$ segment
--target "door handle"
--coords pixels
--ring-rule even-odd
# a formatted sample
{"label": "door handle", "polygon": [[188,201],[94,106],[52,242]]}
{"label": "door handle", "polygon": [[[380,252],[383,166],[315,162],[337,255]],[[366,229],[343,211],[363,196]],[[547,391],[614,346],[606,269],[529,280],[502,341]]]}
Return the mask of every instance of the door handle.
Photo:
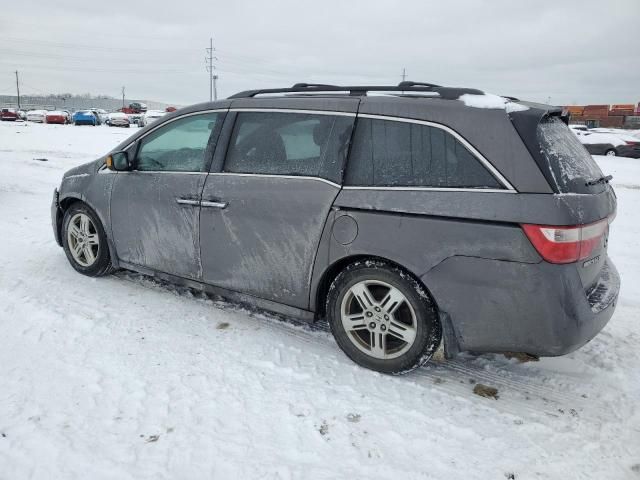
{"label": "door handle", "polygon": [[182,198],[176,198],[176,202],[181,205],[195,206],[199,206],[200,205],[200,201],[199,200],[195,200]]}
{"label": "door handle", "polygon": [[202,208],[203,207],[225,209],[229,204],[227,202],[215,201],[204,201],[204,199],[201,203]]}

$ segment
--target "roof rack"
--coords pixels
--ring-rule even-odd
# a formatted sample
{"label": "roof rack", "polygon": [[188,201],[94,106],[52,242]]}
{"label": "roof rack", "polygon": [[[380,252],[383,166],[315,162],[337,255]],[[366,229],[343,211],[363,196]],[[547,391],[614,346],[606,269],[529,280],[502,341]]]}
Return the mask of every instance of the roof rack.
{"label": "roof rack", "polygon": [[345,86],[309,83],[296,83],[291,87],[249,90],[237,93],[229,97],[230,99],[249,98],[264,94],[311,93],[347,92],[352,96],[365,96],[369,92],[397,92],[420,93],[436,93],[441,99],[457,99],[464,94],[471,94],[480,95],[485,93],[477,89],[450,87],[444,87],[429,83],[405,81],[393,86],[388,85],[358,86]]}

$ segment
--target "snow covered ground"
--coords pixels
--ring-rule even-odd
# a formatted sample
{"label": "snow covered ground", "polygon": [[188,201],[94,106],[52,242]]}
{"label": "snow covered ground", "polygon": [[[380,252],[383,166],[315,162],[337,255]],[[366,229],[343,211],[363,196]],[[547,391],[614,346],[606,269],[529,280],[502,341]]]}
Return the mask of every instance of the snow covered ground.
{"label": "snow covered ground", "polygon": [[[0,479],[186,479],[205,478],[228,479],[448,478],[479,479],[631,479],[640,477],[640,160],[597,157],[605,173],[613,175],[620,208],[610,236],[610,253],[621,272],[623,284],[619,306],[610,324],[591,343],[569,356],[525,363],[499,355],[461,356],[454,361],[433,363],[405,377],[383,376],[353,365],[337,348],[327,331],[294,325],[214,299],[127,272],[93,280],[75,273],[52,237],[49,213],[51,195],[65,170],[100,155],[133,132],[125,129],[4,123],[0,123],[0,447]],[[499,399],[479,397],[472,392],[478,382],[498,389]]]}

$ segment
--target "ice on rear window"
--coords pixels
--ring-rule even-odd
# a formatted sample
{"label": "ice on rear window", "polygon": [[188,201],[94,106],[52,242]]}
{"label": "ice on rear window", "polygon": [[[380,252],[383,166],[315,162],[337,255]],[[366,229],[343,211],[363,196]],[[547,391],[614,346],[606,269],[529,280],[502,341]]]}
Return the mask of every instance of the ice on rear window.
{"label": "ice on rear window", "polygon": [[481,95],[469,94],[464,94],[459,97],[458,100],[462,101],[466,106],[478,108],[499,109],[504,109],[508,113],[512,112],[528,110],[529,107],[512,101],[504,97],[486,93]]}
{"label": "ice on rear window", "polygon": [[550,117],[540,122],[537,129],[537,138],[541,152],[549,163],[551,172],[561,193],[588,193],[585,190],[586,182],[602,178],[602,172],[586,149],[560,118],[556,117]]}

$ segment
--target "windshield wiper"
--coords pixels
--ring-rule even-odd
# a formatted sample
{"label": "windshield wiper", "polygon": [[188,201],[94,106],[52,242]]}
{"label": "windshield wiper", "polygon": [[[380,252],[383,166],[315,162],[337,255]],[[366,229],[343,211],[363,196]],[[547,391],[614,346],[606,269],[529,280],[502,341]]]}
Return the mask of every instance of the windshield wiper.
{"label": "windshield wiper", "polygon": [[591,186],[603,183],[609,183],[610,179],[611,181],[613,177],[612,175],[607,175],[594,180],[591,180],[585,183],[586,186]]}

